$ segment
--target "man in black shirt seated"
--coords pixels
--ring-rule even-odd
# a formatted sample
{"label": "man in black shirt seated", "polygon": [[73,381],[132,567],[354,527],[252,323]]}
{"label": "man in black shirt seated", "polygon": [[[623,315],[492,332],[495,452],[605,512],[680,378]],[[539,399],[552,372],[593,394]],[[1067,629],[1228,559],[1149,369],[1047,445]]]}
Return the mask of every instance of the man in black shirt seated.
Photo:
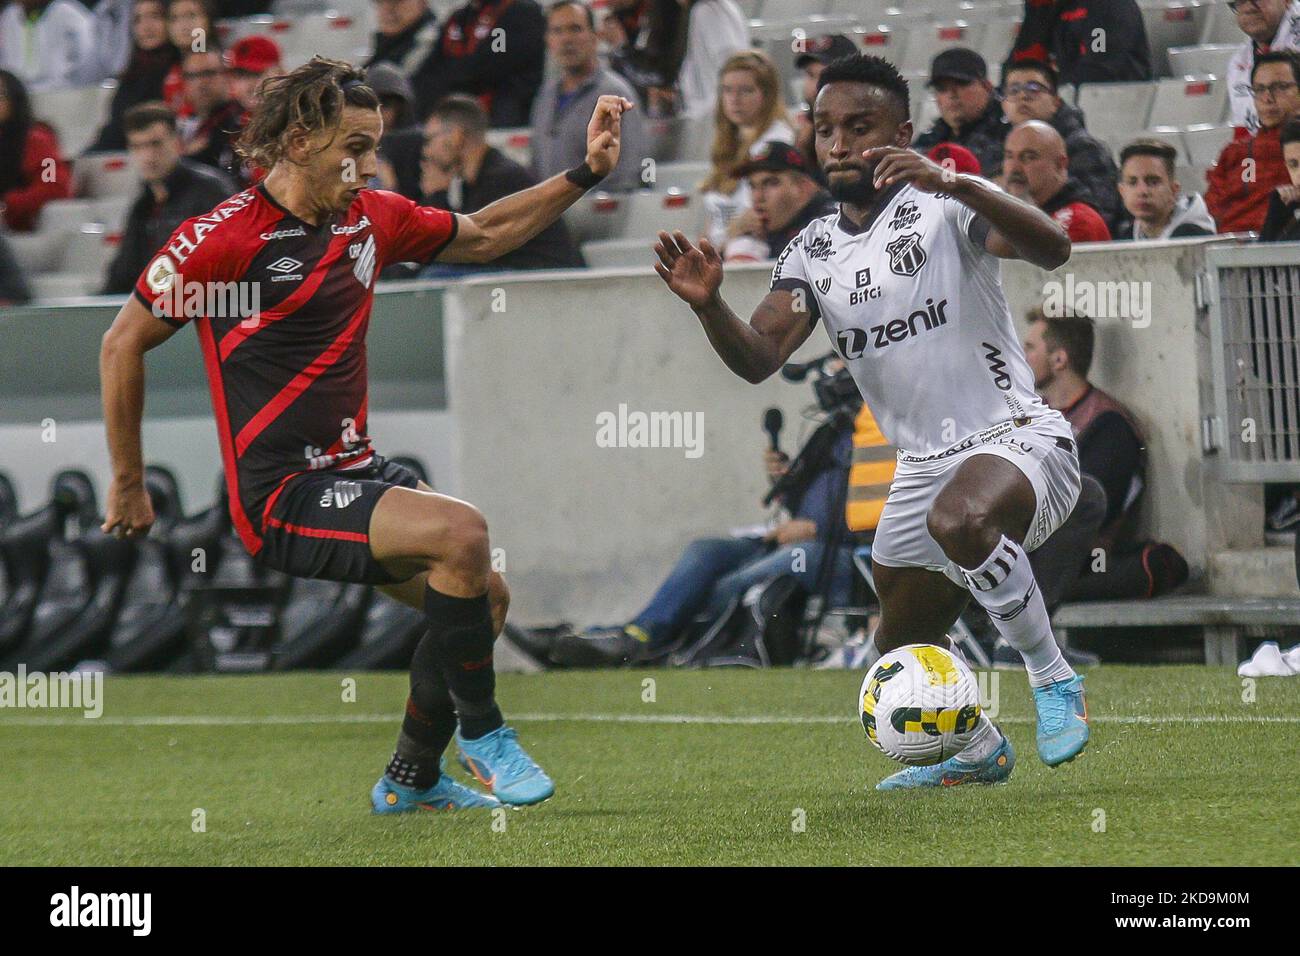
{"label": "man in black shirt seated", "polygon": [[110,266],[102,294],[126,294],[131,292],[144,269],[180,223],[192,217],[206,213],[236,191],[234,184],[218,170],[181,157],[182,147],[174,113],[161,101],[137,104],[124,114],[124,127],[131,163],[143,182],[141,193],[131,207],[118,251]]}
{"label": "man in black shirt seated", "polygon": [[[426,136],[421,165],[421,203],[463,213],[472,213],[500,198],[536,184],[530,172],[485,142],[489,119],[480,104],[470,96],[455,93],[438,102],[425,128]],[[522,246],[485,265],[431,263],[419,274],[423,277],[444,278],[486,271],[577,268],[586,265],[562,221],[558,220]]]}
{"label": "man in black shirt seated", "polygon": [[793,145],[774,141],[767,144],[761,153],[735,169],[736,178],[746,177],[751,193],[751,207],[737,216],[729,226],[729,238],[724,251],[725,261],[756,261],[776,259],[794,237],[814,219],[834,213],[838,206],[812,177],[805,156]]}

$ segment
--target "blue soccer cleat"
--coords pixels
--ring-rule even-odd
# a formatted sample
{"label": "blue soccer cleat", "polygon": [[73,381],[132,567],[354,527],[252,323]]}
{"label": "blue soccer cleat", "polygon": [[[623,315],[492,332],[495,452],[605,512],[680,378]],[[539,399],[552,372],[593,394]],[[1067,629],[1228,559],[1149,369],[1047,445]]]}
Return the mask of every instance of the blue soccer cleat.
{"label": "blue soccer cleat", "polygon": [[432,787],[422,791],[393,782],[386,775],[381,777],[371,791],[373,813],[386,814],[423,810],[431,811],[488,808],[501,807],[502,803],[496,797],[478,792],[462,784],[444,772]]}
{"label": "blue soccer cleat", "polygon": [[935,765],[922,767],[910,767],[886,778],[876,785],[877,790],[913,789],[956,786],[966,784],[995,784],[1007,781],[1015,765],[1015,754],[1009,740],[1004,734],[997,749],[984,760],[978,763],[961,762],[954,757]]}
{"label": "blue soccer cleat", "polygon": [[553,795],[555,788],[550,778],[528,755],[517,742],[517,732],[512,728],[504,726],[475,740],[464,740],[458,730],[455,736],[460,764],[484,787],[506,804],[523,805],[538,803]]}
{"label": "blue soccer cleat", "polygon": [[1047,765],[1053,767],[1072,760],[1085,748],[1091,733],[1087,720],[1087,708],[1083,690],[1084,676],[1077,675],[1070,679],[1058,681],[1032,689],[1038,717],[1037,730],[1037,746],[1040,757]]}

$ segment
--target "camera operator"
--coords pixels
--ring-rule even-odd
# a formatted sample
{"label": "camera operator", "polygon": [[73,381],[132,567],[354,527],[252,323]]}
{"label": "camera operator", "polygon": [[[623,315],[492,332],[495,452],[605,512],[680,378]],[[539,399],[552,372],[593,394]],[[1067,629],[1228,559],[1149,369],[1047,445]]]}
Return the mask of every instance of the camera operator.
{"label": "camera operator", "polygon": [[[808,594],[823,588],[834,603],[847,596],[852,581],[851,536],[845,525],[845,503],[853,451],[853,423],[861,400],[842,366],[837,373],[822,369],[831,361],[820,360],[807,366],[790,366],[799,380],[816,364],[820,373],[813,386],[826,419],[793,462],[776,448],[776,430],[765,422],[773,438],[765,455],[765,467],[773,486],[767,500],[779,502],[784,518],[770,522],[766,530],[747,529],[730,537],[704,537],[693,540],[643,610],[627,623],[560,637],[550,650],[551,660],[564,666],[590,667],[645,663],[665,657],[689,625],[701,614],[713,621],[752,586],[791,573]],[[828,542],[836,555],[822,577]],[[846,379],[848,390],[836,384]]]}

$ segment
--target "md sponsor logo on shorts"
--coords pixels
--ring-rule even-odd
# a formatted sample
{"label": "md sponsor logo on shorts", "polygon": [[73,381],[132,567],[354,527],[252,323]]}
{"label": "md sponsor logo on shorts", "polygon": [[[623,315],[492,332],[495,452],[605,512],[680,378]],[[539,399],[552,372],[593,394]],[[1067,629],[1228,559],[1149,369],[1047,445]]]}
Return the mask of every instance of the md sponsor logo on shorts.
{"label": "md sponsor logo on shorts", "polygon": [[351,480],[337,480],[331,489],[327,489],[319,501],[319,508],[334,508],[340,510],[345,508],[362,495],[363,487],[360,482]]}

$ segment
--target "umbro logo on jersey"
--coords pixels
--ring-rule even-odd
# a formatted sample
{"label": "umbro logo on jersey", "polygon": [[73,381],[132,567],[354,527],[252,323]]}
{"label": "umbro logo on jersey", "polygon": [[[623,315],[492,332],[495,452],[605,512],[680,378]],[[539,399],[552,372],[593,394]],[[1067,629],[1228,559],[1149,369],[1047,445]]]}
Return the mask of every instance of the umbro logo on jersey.
{"label": "umbro logo on jersey", "polygon": [[286,256],[279,259],[267,266],[267,270],[281,274],[272,277],[272,282],[281,281],[301,280],[302,275],[296,271],[303,267],[303,262]]}
{"label": "umbro logo on jersey", "polygon": [[351,480],[340,480],[335,482],[332,489],[326,491],[319,501],[319,506],[323,508],[335,507],[342,510],[362,495],[362,487],[360,482]]}
{"label": "umbro logo on jersey", "polygon": [[916,309],[905,319],[896,319],[887,323],[873,326],[868,329],[854,328],[845,329],[838,334],[836,339],[841,355],[847,360],[859,359],[870,345],[876,349],[886,348],[889,344],[901,341],[921,332],[930,330],[948,323],[944,310],[949,301],[945,298],[935,305],[933,299],[926,299],[926,309]]}
{"label": "umbro logo on jersey", "polygon": [[918,221],[921,215],[916,203],[910,200],[902,203],[897,206],[893,217],[890,223],[890,228],[896,230],[910,227]]}
{"label": "umbro logo on jersey", "polygon": [[920,246],[921,236],[915,232],[904,234],[886,245],[886,251],[890,257],[890,268],[893,273],[905,276],[914,276],[925,263],[927,258],[924,249]]}
{"label": "umbro logo on jersey", "polygon": [[817,290],[824,295],[829,292],[832,284],[832,280],[830,276],[826,276],[816,280],[815,283]]}

